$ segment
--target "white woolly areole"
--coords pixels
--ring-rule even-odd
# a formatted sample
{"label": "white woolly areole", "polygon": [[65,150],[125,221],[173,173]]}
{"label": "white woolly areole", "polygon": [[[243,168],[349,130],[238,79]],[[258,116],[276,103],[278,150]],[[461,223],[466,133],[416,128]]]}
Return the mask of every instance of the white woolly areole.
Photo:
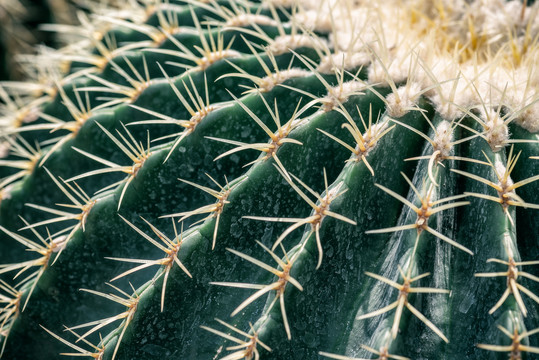
{"label": "white woolly areole", "polygon": [[289,79],[294,78],[301,77],[305,77],[311,75],[311,72],[301,69],[297,68],[287,69],[288,70],[279,71],[278,73],[274,73],[261,79],[257,83],[258,86],[261,92],[267,92],[273,89],[276,85],[280,84]]}
{"label": "white woolly areole", "polygon": [[433,140],[434,144],[435,151],[440,151],[440,155],[443,157],[449,156],[452,148],[453,134],[453,129],[450,122],[443,120],[436,128],[436,133]]}
{"label": "white woolly areole", "polygon": [[322,58],[317,68],[320,73],[329,74],[334,72],[335,68],[340,69],[344,68],[346,70],[354,70],[369,64],[370,60],[369,56],[363,52],[356,52],[351,54],[343,52],[338,52]]}
{"label": "white woolly areole", "polygon": [[305,28],[311,30],[315,29],[319,31],[328,32],[332,31],[332,26],[331,17],[329,16],[330,12],[325,9],[320,10],[311,10],[303,11],[295,15],[294,20],[301,24]]}
{"label": "white woolly areole", "polygon": [[274,39],[274,40],[269,47],[269,49],[275,56],[280,55],[285,53],[292,49],[292,50],[303,47],[318,48],[324,42],[320,39],[316,39],[311,36],[300,34],[290,35],[280,36]]}
{"label": "white woolly areole", "polygon": [[252,24],[256,24],[266,26],[279,26],[280,23],[269,17],[264,15],[243,13],[235,16],[227,20],[224,27],[244,27],[248,26]]}
{"label": "white woolly areole", "polygon": [[435,96],[432,100],[435,105],[436,112],[438,112],[444,120],[452,121],[456,120],[462,117],[464,114],[455,104],[441,101],[439,96]]}
{"label": "white woolly areole", "polygon": [[297,5],[298,1],[296,0],[266,0],[262,2],[264,5],[269,4],[271,4],[278,8],[279,7],[290,8],[293,6]]}
{"label": "white woolly areole", "polygon": [[228,49],[230,50],[225,50],[214,52],[209,53],[205,56],[201,58],[197,61],[198,65],[201,69],[205,69],[216,61],[227,58],[234,58],[242,56],[240,55],[242,54],[237,51],[233,50]]}
{"label": "white woolly areole", "polygon": [[530,132],[535,133],[539,132],[539,103],[534,103],[528,107],[528,108],[521,112],[519,116],[515,120],[516,123],[522,127]]}
{"label": "white woolly areole", "polygon": [[338,106],[340,104],[347,102],[350,96],[354,95],[358,95],[362,94],[367,87],[365,83],[358,81],[352,80],[336,86],[328,90],[328,94],[320,100],[324,106],[324,111],[327,112]]}
{"label": "white woolly areole", "polygon": [[377,141],[371,142],[387,129],[389,122],[389,118],[386,117],[385,120],[371,125],[369,129],[367,129],[363,135],[365,151],[362,151],[358,143],[355,148],[358,154],[359,159],[362,155],[366,156],[377,146]]}
{"label": "white woolly areole", "polygon": [[485,113],[483,110],[481,117],[484,122],[484,135],[492,150],[496,152],[502,149],[507,143],[509,139],[509,130],[503,119],[499,115],[496,111],[490,109]]}
{"label": "white woolly areole", "polygon": [[407,85],[399,87],[396,93],[390,93],[386,98],[386,100],[388,115],[395,118],[399,118],[403,116],[409,112],[415,106],[419,96],[421,90],[421,86],[417,83],[411,83]]}

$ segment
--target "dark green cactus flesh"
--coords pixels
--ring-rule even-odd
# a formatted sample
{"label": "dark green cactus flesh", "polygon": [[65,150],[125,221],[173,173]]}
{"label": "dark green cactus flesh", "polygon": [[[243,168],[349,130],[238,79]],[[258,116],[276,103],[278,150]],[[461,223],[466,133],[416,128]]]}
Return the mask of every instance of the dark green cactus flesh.
{"label": "dark green cactus flesh", "polygon": [[391,1],[367,5],[349,1],[308,2],[182,1],[131,2],[122,9],[95,6],[96,15],[84,20],[80,28],[56,27],[79,38],[64,48],[34,57],[34,83],[0,83],[2,151],[0,166],[0,344],[1,359],[365,359],[539,359],[539,125],[536,4],[439,1],[433,10],[429,1]]}

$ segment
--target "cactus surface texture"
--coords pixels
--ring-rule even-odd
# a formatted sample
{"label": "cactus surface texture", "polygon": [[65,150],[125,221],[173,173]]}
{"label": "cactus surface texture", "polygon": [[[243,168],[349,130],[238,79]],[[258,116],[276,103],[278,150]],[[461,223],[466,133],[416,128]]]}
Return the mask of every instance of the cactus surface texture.
{"label": "cactus surface texture", "polygon": [[72,39],[65,47],[40,53],[27,62],[28,82],[0,82],[0,358],[5,359],[354,359],[539,359],[539,4],[515,1],[414,0],[356,1],[135,0],[122,2],[89,1],[78,26],[47,25],[47,29]]}

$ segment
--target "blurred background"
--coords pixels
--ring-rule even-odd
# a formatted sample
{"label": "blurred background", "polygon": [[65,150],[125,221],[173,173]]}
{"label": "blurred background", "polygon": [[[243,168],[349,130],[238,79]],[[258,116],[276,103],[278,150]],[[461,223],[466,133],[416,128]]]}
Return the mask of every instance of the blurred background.
{"label": "blurred background", "polygon": [[19,81],[27,77],[24,69],[25,55],[34,54],[38,51],[38,46],[57,47],[62,44],[54,32],[44,30],[40,25],[53,23],[73,25],[77,23],[76,11],[85,9],[83,1],[65,0],[0,0],[0,81],[6,80]]}

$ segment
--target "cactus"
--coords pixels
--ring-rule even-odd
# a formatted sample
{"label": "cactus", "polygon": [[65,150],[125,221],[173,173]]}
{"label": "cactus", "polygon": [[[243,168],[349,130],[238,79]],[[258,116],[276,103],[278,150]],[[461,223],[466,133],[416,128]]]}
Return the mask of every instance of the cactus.
{"label": "cactus", "polygon": [[80,38],[63,49],[35,56],[35,77],[25,85],[0,82],[2,147],[0,191],[0,346],[2,359],[160,359],[533,359],[539,352],[539,281],[537,269],[539,262],[539,143],[536,5],[516,2],[462,2],[392,1],[368,5],[349,1],[308,2],[182,1],[95,5],[93,18],[80,15],[81,27],[47,26]]}

